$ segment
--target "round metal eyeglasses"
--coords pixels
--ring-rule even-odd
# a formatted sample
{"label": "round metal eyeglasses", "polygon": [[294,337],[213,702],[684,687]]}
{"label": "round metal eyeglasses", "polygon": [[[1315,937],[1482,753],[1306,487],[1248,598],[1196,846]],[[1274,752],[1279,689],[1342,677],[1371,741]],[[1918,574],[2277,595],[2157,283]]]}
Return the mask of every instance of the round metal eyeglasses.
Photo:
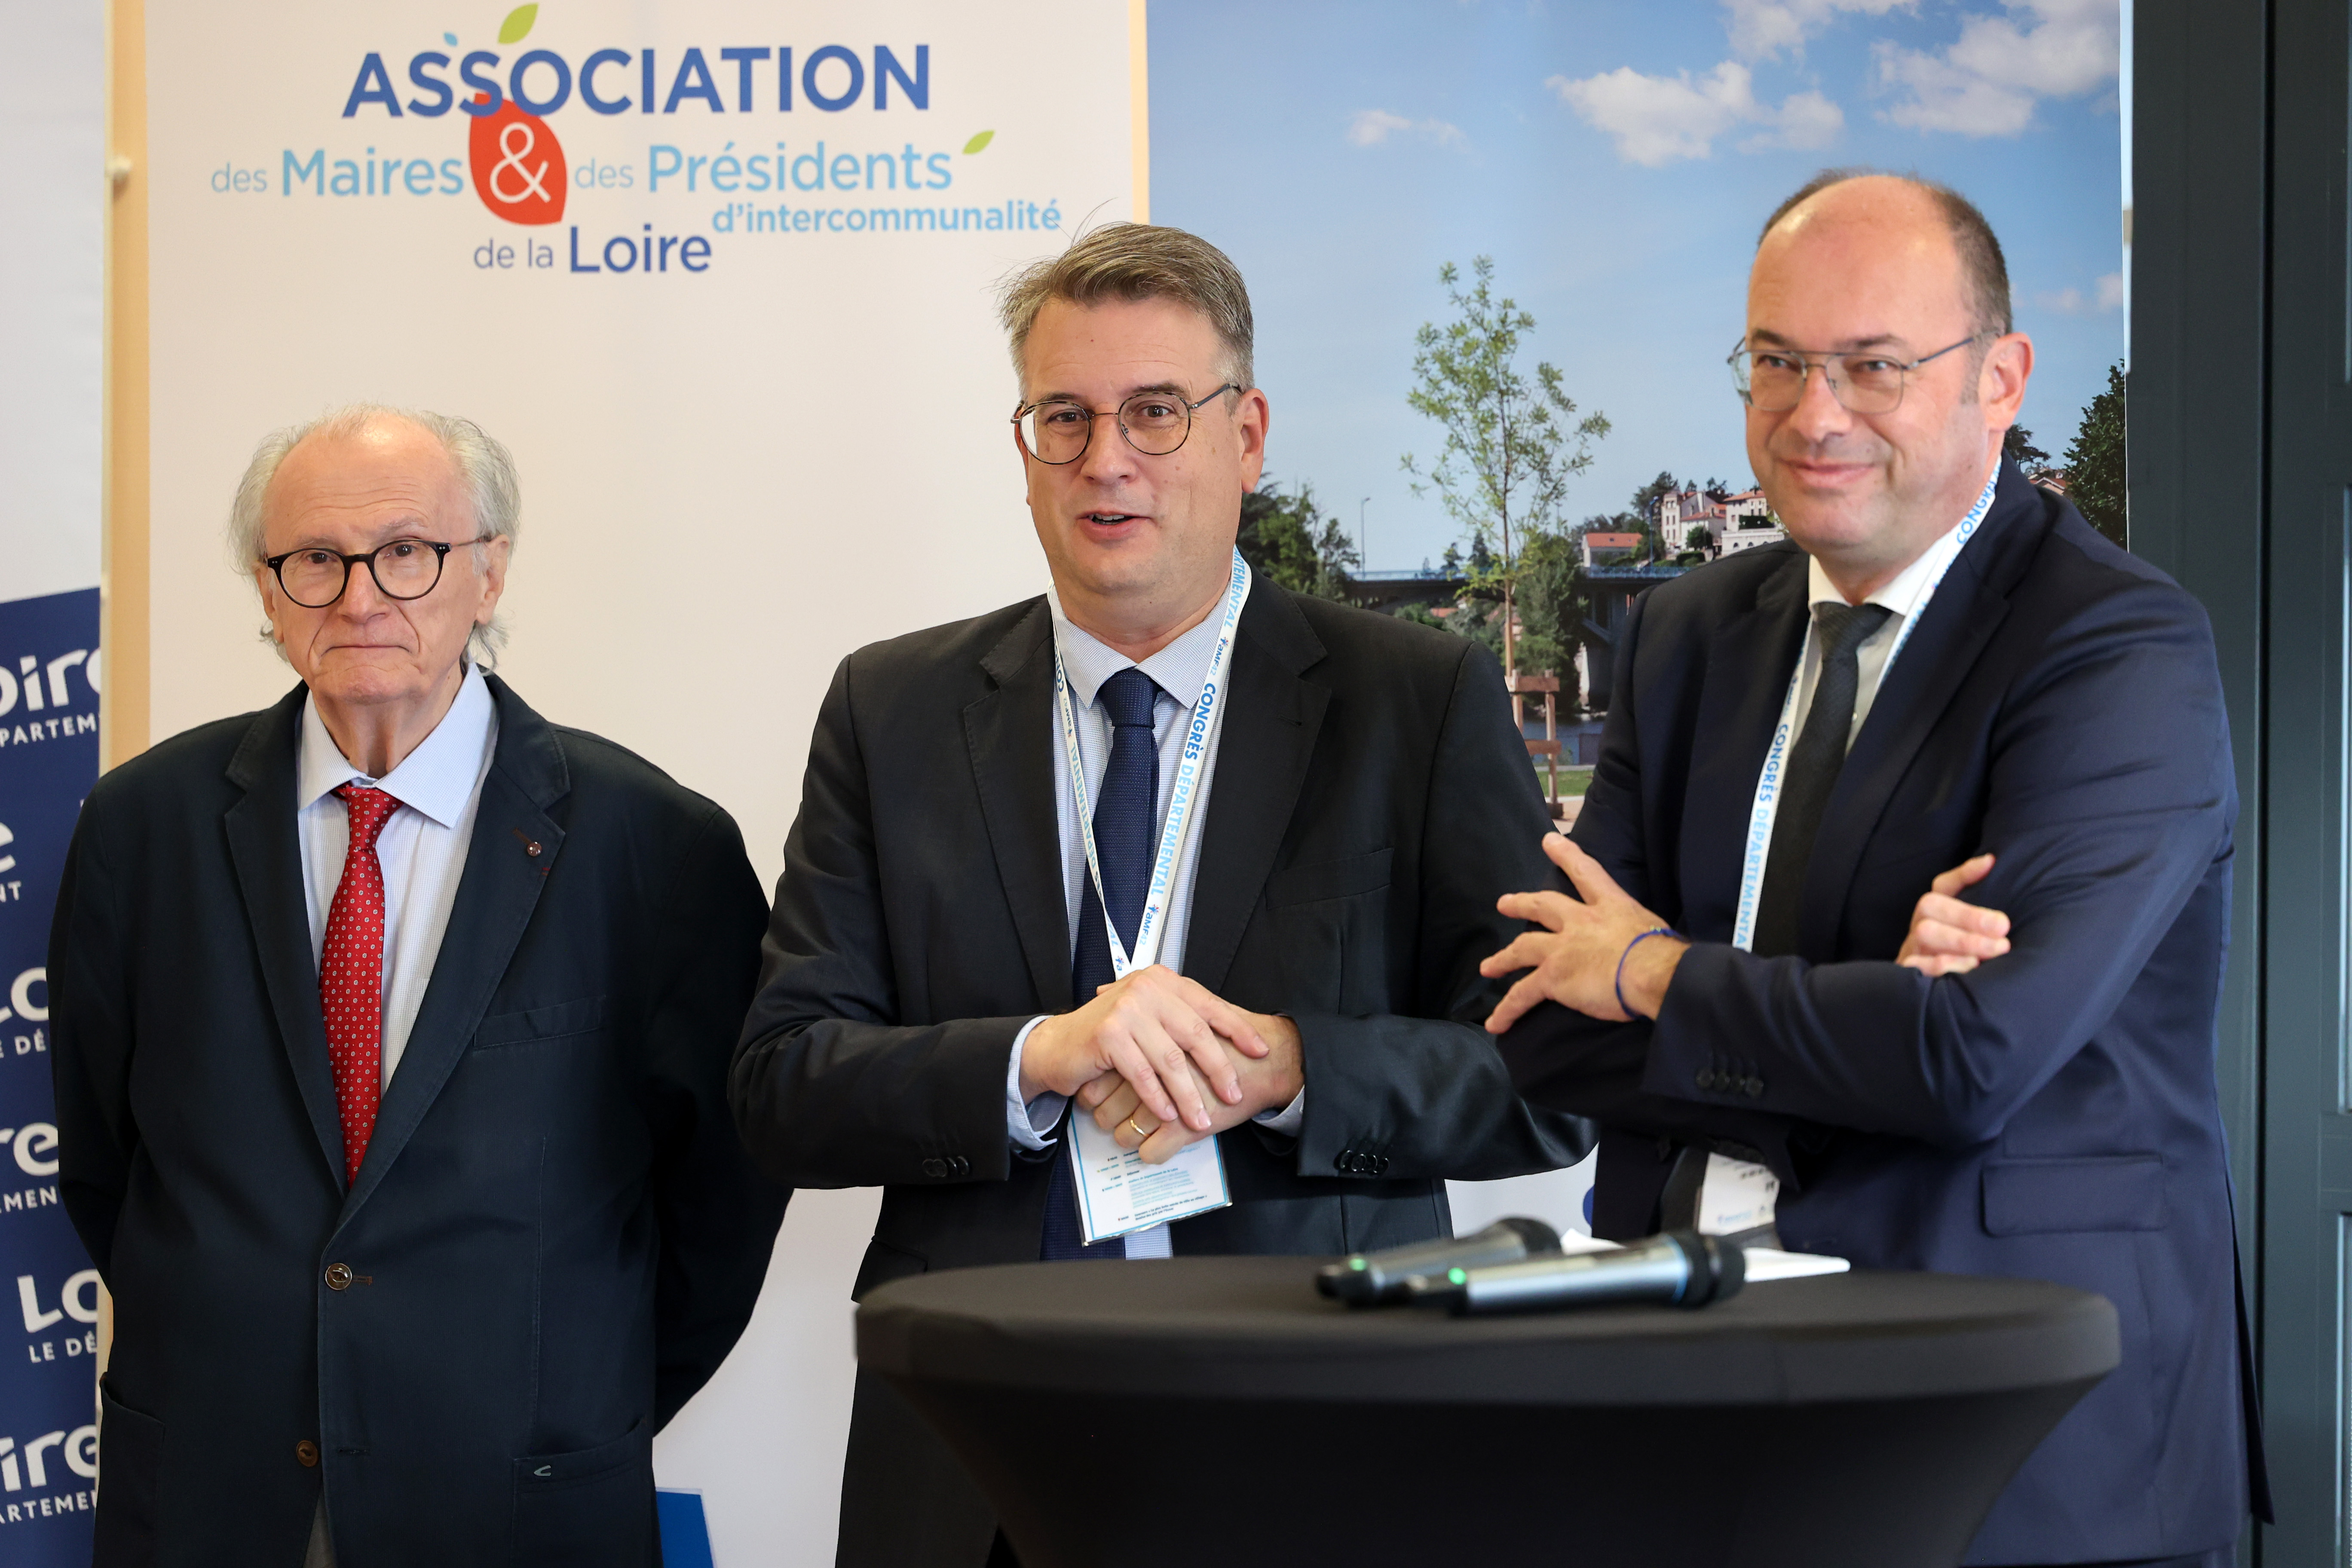
{"label": "round metal eyeglasses", "polygon": [[[428,595],[438,583],[447,553],[457,545],[450,542],[406,538],[393,540],[368,552],[343,554],[320,547],[310,547],[279,554],[264,560],[292,603],[303,607],[322,608],[335,604],[347,589],[351,567],[364,562],[377,590],[389,599],[410,602]],[[486,534],[465,543],[484,544],[495,536]]]}
{"label": "round metal eyeglasses", "polygon": [[1792,410],[1802,401],[1806,379],[1816,368],[1822,372],[1835,399],[1851,413],[1886,414],[1901,405],[1909,374],[1932,361],[1990,336],[1980,331],[1915,360],[1902,362],[1881,352],[1820,353],[1780,348],[1749,349],[1743,341],[1727,358],[1738,395],[1757,411],[1773,413]]}
{"label": "round metal eyeglasses", "polygon": [[1114,411],[1096,411],[1073,399],[1047,399],[1021,406],[1012,418],[1024,452],[1038,461],[1055,467],[1076,461],[1087,450],[1097,420],[1114,416],[1127,443],[1140,455],[1166,456],[1181,448],[1188,439],[1194,411],[1223,394],[1245,389],[1229,382],[1196,401],[1187,401],[1180,391],[1170,389],[1146,391],[1130,395]]}

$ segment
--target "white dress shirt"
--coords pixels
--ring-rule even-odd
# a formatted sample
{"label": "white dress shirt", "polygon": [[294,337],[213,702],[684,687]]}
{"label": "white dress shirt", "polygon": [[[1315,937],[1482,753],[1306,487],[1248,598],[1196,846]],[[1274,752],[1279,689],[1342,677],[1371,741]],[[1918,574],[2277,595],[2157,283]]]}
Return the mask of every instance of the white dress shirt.
{"label": "white dress shirt", "polygon": [[343,756],[309,698],[305,700],[298,752],[297,824],[314,966],[320,956],[332,900],[342,876],[349,843],[349,810],[331,792],[347,782],[382,789],[401,803],[382,828],[377,846],[385,899],[381,1073],[388,1086],[413,1028],[456,898],[499,728],[495,706],[478,668],[469,664],[459,690],[441,721],[412,752],[381,780],[370,778]]}
{"label": "white dress shirt", "polygon": [[[1958,534],[1965,513],[1901,573],[1864,600],[1893,612],[1857,648],[1858,679],[1853,720],[1846,738],[1849,751],[1868,715],[1886,668],[1888,657],[1905,625],[1925,609],[1932,589],[1964,545]],[[1821,638],[1809,624],[1801,662],[1801,676],[1790,734],[1801,735],[1818,680],[1822,652]],[[1809,605],[1848,604],[1816,559],[1808,558]],[[1989,491],[1998,479],[1998,468],[1986,488]]]}
{"label": "white dress shirt", "polygon": [[[1159,756],[1157,815],[1164,824],[1188,725],[1206,679],[1223,616],[1215,612],[1139,664],[1115,651],[1068,620],[1055,592],[1048,590],[1053,633],[1070,686],[1074,719],[1090,799],[1096,795],[1108,767],[1114,727],[1097,699],[1104,682],[1122,668],[1139,668],[1160,687],[1153,707],[1153,735]],[[1221,708],[1203,751],[1188,832],[1171,879],[1158,963],[1182,973],[1197,868],[1221,742],[1223,720]],[[1051,746],[1068,931],[1075,934],[1089,871],[1057,711],[1041,742]],[[1007,1073],[1007,1134],[1015,1144],[1035,1151],[1046,1148],[1067,1104],[1066,1097],[1050,1092],[1024,1104],[1018,1086],[1023,1047],[1042,1016],[1025,1025],[1013,1046]],[[1168,1228],[1161,1225],[1127,1237],[1127,1255],[1130,1259],[1170,1256]],[[1278,1133],[1295,1136],[1304,1121],[1304,1088],[1287,1107],[1255,1118]]]}

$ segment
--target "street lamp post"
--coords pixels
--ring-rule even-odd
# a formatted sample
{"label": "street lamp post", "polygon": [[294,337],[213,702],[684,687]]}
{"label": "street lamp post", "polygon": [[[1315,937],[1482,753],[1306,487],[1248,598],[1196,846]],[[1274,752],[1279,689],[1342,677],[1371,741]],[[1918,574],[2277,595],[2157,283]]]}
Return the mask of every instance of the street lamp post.
{"label": "street lamp post", "polygon": [[1370,571],[1368,533],[1365,521],[1365,510],[1370,498],[1366,496],[1360,500],[1360,526],[1359,532],[1360,552],[1360,573],[1368,574]]}

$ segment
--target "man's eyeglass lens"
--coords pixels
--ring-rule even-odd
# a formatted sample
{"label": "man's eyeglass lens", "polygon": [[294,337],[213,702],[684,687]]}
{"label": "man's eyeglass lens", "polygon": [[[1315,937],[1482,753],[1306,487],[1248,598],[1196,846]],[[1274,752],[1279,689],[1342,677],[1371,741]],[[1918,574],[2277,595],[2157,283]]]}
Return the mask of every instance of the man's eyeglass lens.
{"label": "man's eyeglass lens", "polygon": [[347,558],[324,548],[298,551],[278,558],[274,564],[278,579],[288,595],[302,607],[324,607],[335,602],[344,591],[352,563],[363,560],[373,574],[377,589],[389,598],[409,601],[427,595],[436,585],[449,545],[417,540],[395,540],[382,546],[370,554]]}
{"label": "man's eyeglass lens", "polygon": [[[1023,411],[1015,422],[1025,449],[1040,462],[1055,465],[1075,461],[1088,447],[1095,425],[1103,416],[1076,402],[1047,401]],[[1125,438],[1137,452],[1152,456],[1170,455],[1182,447],[1188,437],[1194,405],[1174,394],[1139,394],[1122,404],[1115,416]],[[1201,400],[1203,405],[1232,387],[1222,387]]]}
{"label": "man's eyeglass lens", "polygon": [[1873,354],[1832,355],[1812,365],[1797,354],[1741,351],[1734,356],[1735,377],[1752,405],[1762,412],[1780,412],[1795,408],[1801,400],[1807,374],[1815,370],[1827,376],[1833,395],[1845,407],[1855,413],[1884,413],[1897,408],[1903,397],[1908,364]]}

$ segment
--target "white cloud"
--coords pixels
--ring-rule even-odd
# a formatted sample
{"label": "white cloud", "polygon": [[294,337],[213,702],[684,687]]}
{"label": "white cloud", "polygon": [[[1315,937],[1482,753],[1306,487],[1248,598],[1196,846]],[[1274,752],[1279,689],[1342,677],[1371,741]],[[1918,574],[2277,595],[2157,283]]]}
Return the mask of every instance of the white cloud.
{"label": "white cloud", "polygon": [[1776,147],[1819,148],[1834,140],[1843,128],[1843,110],[1817,91],[1798,92],[1775,108],[1756,100],[1750,69],[1736,61],[1725,61],[1695,80],[1686,70],[1674,77],[1646,76],[1628,67],[1578,80],[1554,75],[1544,83],[1587,122],[1612,137],[1621,159],[1648,167],[1711,156],[1714,141],[1743,124],[1761,127],[1739,144],[1744,152]]}
{"label": "white cloud", "polygon": [[2101,314],[2119,309],[2123,301],[2124,280],[2120,272],[2104,274],[2097,279],[2089,296],[2074,286],[2037,295],[2037,302],[2046,308],[2066,315],[2087,315]]}
{"label": "white cloud", "polygon": [[1785,100],[1777,113],[1777,129],[1753,136],[1741,143],[1742,151],[1756,151],[1775,146],[1811,151],[1831,145],[1843,131],[1844,116],[1841,108],[1818,91],[1809,90],[1796,93]]}
{"label": "white cloud", "polygon": [[1356,146],[1368,147],[1384,144],[1393,134],[1412,133],[1440,145],[1452,145],[1465,141],[1465,133],[1455,125],[1434,118],[1417,121],[1382,110],[1374,109],[1359,111],[1349,124],[1346,138]]}
{"label": "white cloud", "polygon": [[1888,121],[1915,129],[1974,136],[2013,136],[2029,128],[2039,99],[2077,97],[2104,86],[2116,76],[2120,41],[2119,7],[2116,0],[2004,0],[2005,15],[1977,14],[1963,18],[1958,40],[1938,52],[1918,51],[1883,41],[1874,46],[1878,84],[1906,95],[1885,114]]}
{"label": "white cloud", "polygon": [[1735,53],[1748,59],[1776,58],[1786,51],[1801,51],[1807,35],[1831,21],[1839,12],[1880,16],[1898,8],[1911,8],[1916,0],[1724,0],[1726,28]]}

